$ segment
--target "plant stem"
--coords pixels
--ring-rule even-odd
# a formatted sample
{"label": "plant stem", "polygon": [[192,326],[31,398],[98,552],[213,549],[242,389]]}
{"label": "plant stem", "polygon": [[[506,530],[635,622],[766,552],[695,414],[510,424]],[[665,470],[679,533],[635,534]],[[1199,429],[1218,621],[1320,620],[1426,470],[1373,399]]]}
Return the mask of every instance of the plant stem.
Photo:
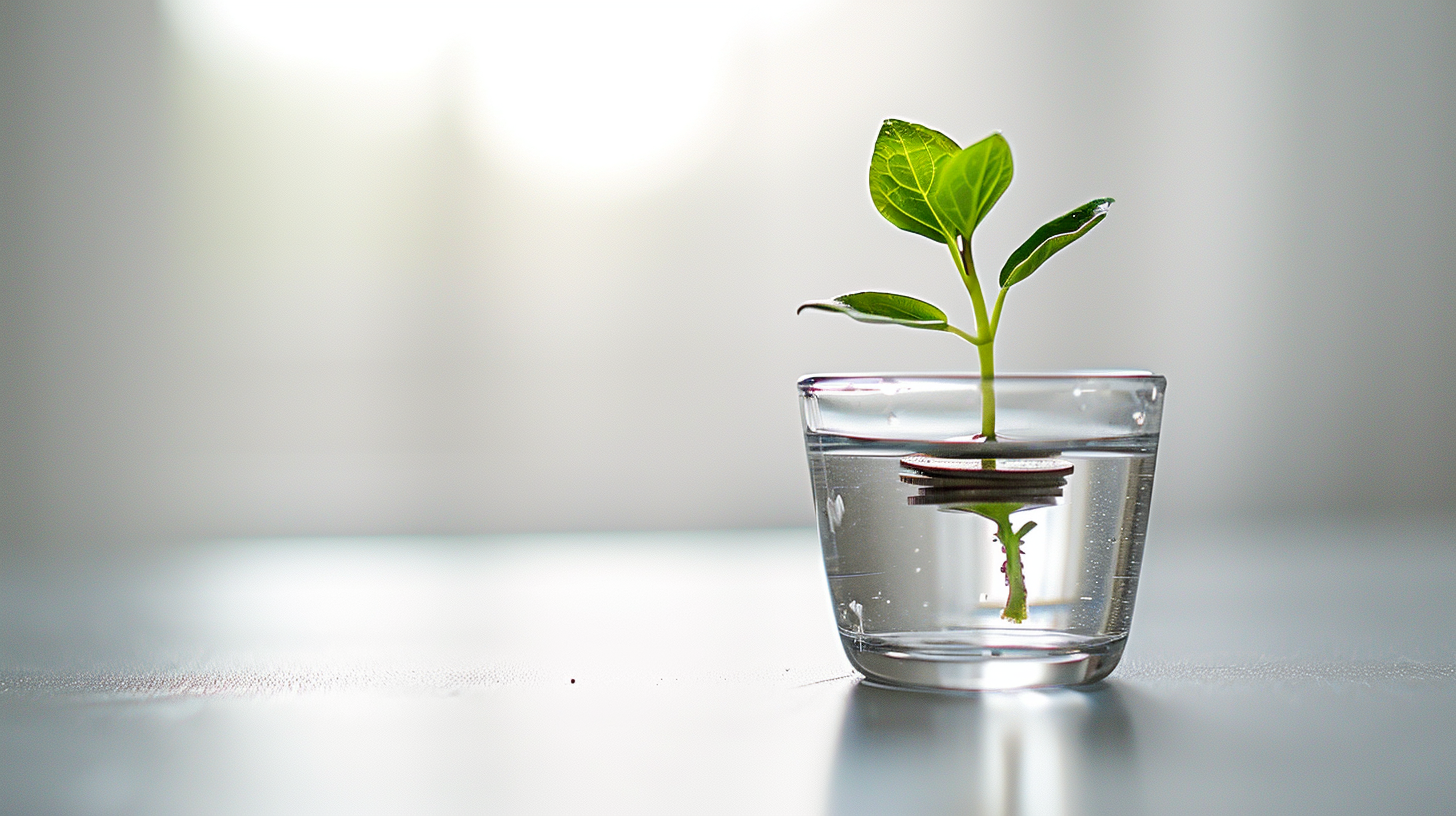
{"label": "plant stem", "polygon": [[1002,614],[1003,619],[1019,623],[1024,622],[1027,617],[1027,596],[1025,579],[1022,569],[1020,548],[1021,539],[1014,531],[1009,517],[1011,513],[1007,512],[997,518],[998,532],[1006,558],[1006,572],[1008,583],[1008,595],[1007,602]]}
{"label": "plant stem", "polygon": [[1010,518],[1013,513],[1023,508],[1021,503],[987,503],[970,506],[966,509],[996,524],[997,528],[996,536],[1001,543],[1006,558],[1005,571],[1008,588],[1007,601],[1002,613],[1002,619],[1022,624],[1027,618],[1027,593],[1025,579],[1022,568],[1020,547],[1023,535],[1036,525],[1032,523],[1025,524],[1020,533],[1015,530]]}
{"label": "plant stem", "polygon": [[945,330],[966,340],[972,344],[978,346],[982,346],[985,342],[978,338],[953,325],[947,324]]}
{"label": "plant stem", "polygon": [[998,329],[1000,317],[1002,309],[1005,299],[1010,287],[1006,286],[999,291],[993,310],[991,318],[991,332],[993,339]]}
{"label": "plant stem", "polygon": [[981,419],[981,433],[989,443],[996,441],[996,399],[994,387],[994,361],[993,356],[994,338],[977,347],[980,363]]}
{"label": "plant stem", "polygon": [[994,333],[989,319],[983,294],[979,282],[974,263],[969,239],[962,238],[959,249],[954,243],[950,245],[959,270],[972,300],[978,336],[983,342],[994,338]]}
{"label": "plant stem", "polygon": [[949,243],[956,264],[972,300],[977,329],[978,351],[982,399],[981,403],[982,423],[981,434],[988,441],[996,441],[996,411],[994,385],[995,368],[994,363],[994,341],[1000,311],[1006,292],[1004,287],[998,295],[995,310],[995,319],[988,317],[985,301],[975,269],[969,238],[962,237],[959,248],[954,241]]}

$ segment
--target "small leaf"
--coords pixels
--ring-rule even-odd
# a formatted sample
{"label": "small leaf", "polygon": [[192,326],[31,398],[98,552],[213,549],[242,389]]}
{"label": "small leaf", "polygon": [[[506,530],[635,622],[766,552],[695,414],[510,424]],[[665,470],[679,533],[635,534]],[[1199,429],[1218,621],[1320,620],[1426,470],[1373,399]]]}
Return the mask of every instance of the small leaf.
{"label": "small leaf", "polygon": [[1024,280],[1054,254],[1089,231],[1104,219],[1114,199],[1104,198],[1094,200],[1043,225],[1008,258],[1000,274],[1000,285],[1004,288]]}
{"label": "small leaf", "polygon": [[968,239],[977,226],[1009,186],[1013,175],[1013,163],[1009,145],[1000,133],[993,134],[961,150],[939,168],[928,196],[929,203],[945,222]]}
{"label": "small leaf", "polygon": [[953,235],[946,235],[953,227],[942,225],[926,199],[940,166],[960,150],[954,141],[932,129],[895,119],[888,119],[882,125],[872,155],[869,172],[869,185],[873,202],[884,217],[897,227],[943,242],[953,241]]}
{"label": "small leaf", "polygon": [[903,295],[883,292],[857,292],[839,296],[829,301],[813,301],[802,304],[798,310],[815,309],[841,313],[861,322],[894,324],[915,328],[945,331],[949,323],[944,312],[930,303]]}

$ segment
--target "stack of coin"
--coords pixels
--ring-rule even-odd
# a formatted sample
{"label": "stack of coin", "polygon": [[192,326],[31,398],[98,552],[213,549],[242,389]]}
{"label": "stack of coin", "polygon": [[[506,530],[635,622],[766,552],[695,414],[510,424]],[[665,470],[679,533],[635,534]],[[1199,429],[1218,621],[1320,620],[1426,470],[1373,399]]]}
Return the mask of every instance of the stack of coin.
{"label": "stack of coin", "polygon": [[1016,459],[948,458],[915,454],[901,458],[900,463],[906,470],[900,474],[901,481],[919,487],[918,493],[907,498],[909,505],[967,505],[989,503],[1018,503],[1024,505],[1055,505],[1073,469],[1072,462],[1059,459]]}

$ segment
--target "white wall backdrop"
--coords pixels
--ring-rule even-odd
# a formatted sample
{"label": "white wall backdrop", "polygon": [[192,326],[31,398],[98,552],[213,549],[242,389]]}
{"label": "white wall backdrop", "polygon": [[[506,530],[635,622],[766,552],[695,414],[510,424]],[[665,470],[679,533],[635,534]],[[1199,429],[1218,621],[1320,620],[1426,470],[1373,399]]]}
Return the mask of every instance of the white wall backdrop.
{"label": "white wall backdrop", "polygon": [[942,248],[883,223],[868,198],[864,168],[881,118],[923,121],[966,143],[998,128],[1012,141],[1018,178],[977,237],[990,268],[1043,220],[1101,194],[1119,199],[1107,223],[1014,293],[999,348],[1002,370],[1140,366],[1171,380],[1155,522],[1296,512],[1384,513],[1456,507],[1456,273],[1456,12],[1450,4],[998,2],[469,3],[177,0],[172,3],[22,3],[0,6],[0,527],[7,553],[83,553],[215,536],[762,526],[812,523],[792,381],[808,371],[972,369],[972,350],[953,338],[793,313],[798,302],[862,288],[896,288],[965,311],[964,296]]}

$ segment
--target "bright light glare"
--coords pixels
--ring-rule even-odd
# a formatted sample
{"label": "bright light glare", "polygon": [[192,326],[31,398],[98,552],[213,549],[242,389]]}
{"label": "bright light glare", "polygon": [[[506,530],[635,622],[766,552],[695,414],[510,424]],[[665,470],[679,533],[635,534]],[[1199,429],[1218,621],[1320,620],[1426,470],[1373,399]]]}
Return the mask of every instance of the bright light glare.
{"label": "bright light glare", "polygon": [[672,162],[674,149],[686,147],[690,137],[705,126],[721,93],[730,33],[715,17],[711,4],[582,3],[520,4],[500,11],[477,28],[478,46],[471,49],[475,86],[480,95],[481,123],[513,153],[528,158],[539,172],[556,168],[627,175],[653,163]]}
{"label": "bright light glare", "polygon": [[724,98],[735,45],[750,33],[773,34],[800,19],[823,0],[694,0],[536,0],[532,2],[465,2],[454,0],[173,0],[171,7],[181,33],[195,41],[203,53],[222,53],[268,64],[284,71],[422,95],[437,92],[463,71],[471,120],[490,150],[500,151],[502,163],[528,180],[620,182],[624,178],[663,174],[698,150]]}

